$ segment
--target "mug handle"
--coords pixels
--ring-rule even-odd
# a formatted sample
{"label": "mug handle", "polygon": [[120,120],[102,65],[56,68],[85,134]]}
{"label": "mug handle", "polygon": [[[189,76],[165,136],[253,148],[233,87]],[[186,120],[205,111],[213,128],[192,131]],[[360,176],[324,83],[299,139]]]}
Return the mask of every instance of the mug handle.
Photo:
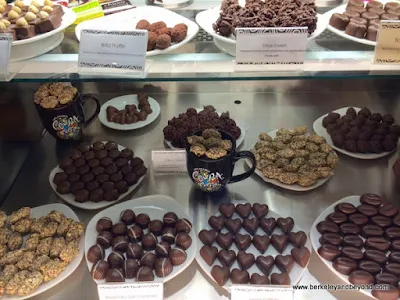
{"label": "mug handle", "polygon": [[255,157],[253,153],[249,151],[241,151],[237,153],[234,159],[234,162],[236,162],[241,159],[245,158],[249,158],[252,162],[252,166],[250,170],[242,174],[232,176],[229,182],[230,183],[238,182],[248,178],[250,176],[254,173],[256,166],[256,161]]}
{"label": "mug handle", "polygon": [[94,95],[90,94],[83,94],[82,97],[82,105],[84,105],[88,100],[92,100],[95,101],[96,105],[96,109],[93,115],[84,122],[84,126],[86,127],[92,123],[97,117],[100,111],[100,103],[99,101]]}

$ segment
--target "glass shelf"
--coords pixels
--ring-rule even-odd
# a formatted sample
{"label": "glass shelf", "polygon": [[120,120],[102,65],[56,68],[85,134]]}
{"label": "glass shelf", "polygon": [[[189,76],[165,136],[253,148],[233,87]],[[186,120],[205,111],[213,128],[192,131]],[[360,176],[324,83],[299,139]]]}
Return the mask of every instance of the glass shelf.
{"label": "glass shelf", "polygon": [[[79,46],[73,28],[68,28],[64,34],[64,40],[58,47],[44,55],[32,59],[11,64],[11,72],[16,74],[12,80],[16,82],[57,81],[194,81],[253,80],[271,80],[315,78],[364,78],[387,77],[393,78],[400,75],[399,67],[394,65],[376,65],[372,63],[374,52],[374,47],[363,45],[350,41],[338,36],[326,29],[320,36],[308,43],[305,63],[302,68],[292,71],[276,70],[256,72],[235,72],[234,67],[233,57],[221,51],[213,42],[213,38],[201,29],[193,40],[180,48],[167,54],[150,57],[148,59],[149,70],[146,78],[135,78],[119,75],[83,75],[78,73],[77,65]],[[201,10],[218,5],[219,1],[192,5],[177,12],[192,20]],[[318,13],[323,13],[334,6],[319,8]]]}

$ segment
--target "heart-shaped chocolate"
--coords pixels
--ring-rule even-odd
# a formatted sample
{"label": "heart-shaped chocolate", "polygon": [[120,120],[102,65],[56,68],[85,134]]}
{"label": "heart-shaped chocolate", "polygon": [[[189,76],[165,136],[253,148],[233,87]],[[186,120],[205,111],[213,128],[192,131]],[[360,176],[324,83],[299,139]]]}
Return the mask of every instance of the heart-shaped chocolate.
{"label": "heart-shaped chocolate", "polygon": [[233,269],[230,275],[231,280],[233,284],[246,284],[248,283],[250,278],[249,273],[245,270],[241,270],[234,268],[236,269]]}
{"label": "heart-shaped chocolate", "polygon": [[275,265],[283,272],[285,272],[290,273],[290,272],[292,269],[294,264],[294,260],[292,256],[290,255],[277,255],[275,258]]}
{"label": "heart-shaped chocolate", "polygon": [[300,231],[296,232],[289,232],[288,237],[289,235],[289,240],[292,245],[299,248],[304,246],[307,240],[307,236],[305,232],[303,231]]}
{"label": "heart-shaped chocolate", "polygon": [[259,223],[258,219],[254,218],[248,218],[243,221],[242,226],[244,229],[252,235],[254,235],[258,228]]}
{"label": "heart-shaped chocolate", "polygon": [[288,244],[288,236],[285,234],[273,234],[270,239],[271,243],[276,250],[280,253],[282,254],[286,248]]}
{"label": "heart-shaped chocolate", "polygon": [[268,277],[275,263],[275,261],[273,257],[269,255],[270,256],[263,256],[261,255],[257,257],[256,262],[257,267]]}
{"label": "heart-shaped chocolate", "polygon": [[216,236],[216,241],[221,248],[228,250],[231,246],[233,242],[233,234],[230,232],[226,233],[218,233],[217,238]]}
{"label": "heart-shaped chocolate", "polygon": [[211,246],[214,242],[216,237],[216,233],[215,231],[211,229],[212,230],[206,230],[204,229],[200,231],[198,235],[200,240],[202,241],[204,245],[208,245]]}
{"label": "heart-shaped chocolate", "polygon": [[251,253],[247,253],[244,251],[239,251],[237,255],[237,260],[241,270],[246,270],[250,268],[255,262],[255,258],[253,254]]}
{"label": "heart-shaped chocolate", "polygon": [[279,228],[281,228],[282,231],[286,233],[290,232],[293,228],[294,226],[294,222],[293,218],[290,217],[284,218],[281,217],[277,219],[277,224]]}
{"label": "heart-shaped chocolate", "polygon": [[250,284],[259,285],[268,285],[270,284],[270,280],[269,280],[268,276],[263,276],[256,273],[254,273],[253,275],[252,273],[250,280]]}
{"label": "heart-shaped chocolate", "polygon": [[268,205],[264,204],[255,203],[252,209],[255,216],[259,219],[263,218],[264,217],[268,214],[269,210],[269,209]]}
{"label": "heart-shaped chocolate", "polygon": [[242,218],[246,218],[250,215],[251,211],[252,208],[250,203],[245,203],[247,204],[238,204],[236,207],[236,211]]}
{"label": "heart-shaped chocolate", "polygon": [[271,284],[274,285],[290,285],[290,278],[288,274],[289,273],[284,272],[280,274],[276,273],[273,273],[271,276]]}
{"label": "heart-shaped chocolate", "polygon": [[304,247],[299,247],[301,248],[294,248],[291,250],[291,254],[293,257],[294,261],[302,267],[305,268],[310,258],[311,253],[310,252],[308,248]]}
{"label": "heart-shaped chocolate", "polygon": [[208,222],[211,227],[216,231],[219,232],[224,227],[225,221],[225,217],[222,215],[218,216],[214,216],[210,217]]}
{"label": "heart-shaped chocolate", "polygon": [[235,205],[231,203],[224,203],[219,206],[219,212],[226,218],[231,218],[235,211]]}
{"label": "heart-shaped chocolate", "polygon": [[254,235],[253,238],[253,243],[257,250],[259,250],[263,255],[268,248],[270,244],[270,239],[268,235],[262,235],[264,236],[258,235]]}
{"label": "heart-shaped chocolate", "polygon": [[217,283],[218,285],[223,286],[228,280],[230,276],[230,269],[226,267],[222,267],[218,265],[216,265],[212,267],[211,274],[214,279]]}
{"label": "heart-shaped chocolate", "polygon": [[218,260],[220,261],[223,266],[230,268],[235,261],[236,259],[236,253],[232,250],[220,250],[217,255]]}
{"label": "heart-shaped chocolate", "polygon": [[246,234],[244,234],[236,233],[234,238],[235,242],[235,244],[239,250],[246,250],[251,244],[252,240],[250,235]]}
{"label": "heart-shaped chocolate", "polygon": [[260,220],[259,224],[263,231],[269,235],[271,235],[275,229],[276,227],[276,222],[275,218],[264,218]]}
{"label": "heart-shaped chocolate", "polygon": [[237,218],[235,219],[226,219],[225,223],[225,227],[231,232],[234,234],[236,234],[240,229],[242,224],[241,219]]}
{"label": "heart-shaped chocolate", "polygon": [[218,249],[214,246],[212,246],[204,245],[200,250],[200,254],[203,259],[209,266],[213,265],[218,253]]}

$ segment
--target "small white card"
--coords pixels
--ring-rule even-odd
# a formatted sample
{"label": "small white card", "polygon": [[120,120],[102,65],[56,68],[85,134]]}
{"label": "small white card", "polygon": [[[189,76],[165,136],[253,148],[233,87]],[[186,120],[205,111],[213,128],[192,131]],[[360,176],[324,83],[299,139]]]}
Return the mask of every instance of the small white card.
{"label": "small white card", "polygon": [[236,46],[236,65],[255,65],[278,64],[304,64],[305,56],[307,45],[307,39],[308,31],[307,27],[297,27],[285,28],[240,28],[236,29],[236,37],[237,41]]}
{"label": "small white card", "polygon": [[154,171],[158,173],[187,173],[186,160],[186,150],[181,149],[179,150],[152,150],[152,159]]}
{"label": "small white card", "polygon": [[270,286],[242,285],[233,285],[231,288],[231,300],[289,300],[293,300],[294,296],[292,287],[278,286]]}
{"label": "small white card", "polygon": [[86,29],[81,31],[80,46],[78,65],[79,68],[93,68],[110,69],[137,72],[145,72],[145,67],[147,46],[148,32],[144,30],[121,31],[115,30],[90,30]]}
{"label": "small white card", "polygon": [[11,49],[12,41],[12,35],[7,33],[3,34],[0,34],[0,74],[3,76],[7,77],[9,72],[8,70],[9,66]]}
{"label": "small white card", "polygon": [[131,283],[109,284],[101,284],[97,285],[98,288],[99,300],[140,300],[144,299],[149,300],[163,300],[163,283],[145,282],[142,283],[138,282],[136,283]]}

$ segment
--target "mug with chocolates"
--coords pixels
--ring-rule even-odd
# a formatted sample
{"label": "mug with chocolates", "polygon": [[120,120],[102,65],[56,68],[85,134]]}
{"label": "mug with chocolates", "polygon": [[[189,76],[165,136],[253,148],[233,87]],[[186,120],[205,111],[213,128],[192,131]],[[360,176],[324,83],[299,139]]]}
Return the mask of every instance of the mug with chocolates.
{"label": "mug with chocolates", "polygon": [[[99,101],[95,96],[87,94],[80,94],[75,87],[61,83],[47,83],[42,85],[41,85],[34,95],[34,102],[45,129],[58,140],[80,140],[83,136],[83,129],[93,122],[97,117],[100,111],[100,105]],[[83,106],[90,100],[94,101],[96,105],[95,111],[90,117],[86,117],[83,110]]]}

